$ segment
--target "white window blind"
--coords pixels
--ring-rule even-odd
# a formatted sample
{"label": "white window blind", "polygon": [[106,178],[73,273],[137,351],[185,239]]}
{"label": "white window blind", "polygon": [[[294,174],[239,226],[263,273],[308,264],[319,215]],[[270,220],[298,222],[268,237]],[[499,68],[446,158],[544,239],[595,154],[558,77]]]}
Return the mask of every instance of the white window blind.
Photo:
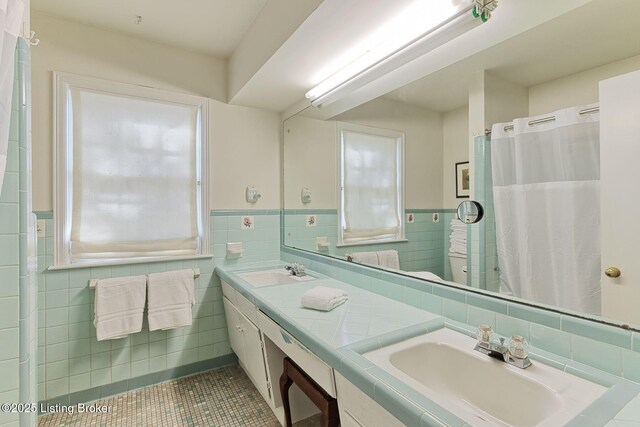
{"label": "white window blind", "polygon": [[63,162],[66,172],[62,190],[64,203],[55,217],[61,216],[58,264],[66,264],[104,260],[196,255],[202,253],[203,221],[202,156],[203,136],[203,102],[200,97],[187,104],[183,99],[172,101],[166,92],[123,85],[88,84],[84,80],[81,85],[61,81],[63,114],[60,133]]}
{"label": "white window blind", "polygon": [[340,205],[341,227],[341,244],[352,244],[373,243],[404,238],[403,215],[403,139],[402,133],[367,127],[342,124],[339,130],[341,145],[341,196]]}

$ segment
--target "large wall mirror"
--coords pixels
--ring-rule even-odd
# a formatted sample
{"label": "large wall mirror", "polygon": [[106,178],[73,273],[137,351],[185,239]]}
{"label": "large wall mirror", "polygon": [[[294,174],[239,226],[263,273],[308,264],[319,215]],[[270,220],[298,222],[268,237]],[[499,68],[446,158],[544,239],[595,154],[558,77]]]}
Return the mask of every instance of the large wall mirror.
{"label": "large wall mirror", "polygon": [[[633,0],[594,0],[565,14],[398,89],[329,118],[311,107],[284,121],[284,245],[375,266],[427,280],[483,290],[505,298],[519,298],[533,304],[592,317],[640,330],[640,271],[633,259],[640,228],[631,213],[637,209],[639,136],[628,135],[638,121],[640,82],[640,2]],[[456,220],[456,207],[467,199],[481,203],[485,217],[471,226]]]}

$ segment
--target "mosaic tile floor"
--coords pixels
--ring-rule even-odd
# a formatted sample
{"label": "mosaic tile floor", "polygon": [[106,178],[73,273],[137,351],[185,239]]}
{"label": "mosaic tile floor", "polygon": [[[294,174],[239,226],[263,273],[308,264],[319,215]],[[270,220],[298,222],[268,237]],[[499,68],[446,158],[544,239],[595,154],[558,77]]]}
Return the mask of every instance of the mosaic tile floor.
{"label": "mosaic tile floor", "polygon": [[[111,406],[110,412],[105,414],[64,414],[58,413],[39,417],[39,427],[60,427],[64,426],[89,427],[187,426],[192,427],[217,426],[249,427],[253,426],[268,427],[276,427],[280,425],[268,406],[242,369],[238,365],[136,390],[123,394],[99,400],[95,404]],[[295,427],[312,427],[320,425],[319,417],[296,423]]]}

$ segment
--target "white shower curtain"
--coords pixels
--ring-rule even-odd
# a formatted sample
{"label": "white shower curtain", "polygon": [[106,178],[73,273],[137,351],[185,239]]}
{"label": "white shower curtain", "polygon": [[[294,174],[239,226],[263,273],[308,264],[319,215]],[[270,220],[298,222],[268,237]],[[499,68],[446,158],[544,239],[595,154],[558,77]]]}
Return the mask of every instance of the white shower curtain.
{"label": "white shower curtain", "polygon": [[0,111],[0,192],[2,191],[2,187],[6,166],[8,142],[12,102],[13,81],[14,73],[14,58],[17,38],[19,34],[23,18],[24,6],[22,0],[0,0]]}
{"label": "white shower curtain", "polygon": [[[509,123],[495,124],[492,129],[491,154],[498,258],[500,270],[501,292],[530,300],[574,310],[596,314],[600,314],[600,234],[599,177],[599,115],[595,113],[579,115],[580,111],[593,106],[582,106],[561,110],[544,116],[516,119],[513,123],[513,130],[504,130]],[[529,121],[555,115],[555,121],[529,125]]]}

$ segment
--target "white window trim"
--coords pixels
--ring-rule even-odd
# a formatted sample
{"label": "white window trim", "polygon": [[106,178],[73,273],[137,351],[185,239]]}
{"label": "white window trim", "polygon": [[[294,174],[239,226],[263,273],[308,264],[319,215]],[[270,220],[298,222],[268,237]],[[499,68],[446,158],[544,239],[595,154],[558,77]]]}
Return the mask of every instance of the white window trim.
{"label": "white window trim", "polygon": [[[405,210],[405,135],[403,132],[344,122],[337,122],[336,127],[336,133],[337,171],[338,175],[337,179],[338,231],[338,236],[336,247],[360,246],[369,245],[391,243],[399,243],[408,241],[405,237],[405,228],[406,224],[404,212]],[[365,241],[344,243],[343,238],[343,228],[342,230],[344,197],[343,190],[343,149],[342,132],[349,131],[388,137],[395,138],[398,142],[399,148],[401,152],[398,158],[398,167],[401,172],[399,178],[399,185],[401,189],[398,199],[398,213],[400,220],[400,229],[397,238],[381,239],[374,239]]]}
{"label": "white window trim", "polygon": [[[209,98],[167,91],[149,87],[109,81],[95,78],[53,71],[53,136],[55,149],[54,162],[54,268],[123,264],[142,262],[151,262],[155,260],[167,260],[193,258],[210,255],[210,240],[209,160]],[[196,155],[200,157],[196,162],[197,173],[200,177],[200,189],[198,193],[199,215],[199,229],[198,248],[195,256],[189,257],[181,256],[143,259],[133,258],[104,259],[104,262],[98,261],[70,263],[68,239],[63,238],[71,227],[71,207],[67,198],[67,187],[72,171],[68,168],[69,160],[68,148],[66,144],[67,121],[69,113],[67,109],[68,88],[75,87],[103,91],[107,93],[144,98],[154,101],[164,101],[198,107],[201,115],[200,141],[201,146]]]}

